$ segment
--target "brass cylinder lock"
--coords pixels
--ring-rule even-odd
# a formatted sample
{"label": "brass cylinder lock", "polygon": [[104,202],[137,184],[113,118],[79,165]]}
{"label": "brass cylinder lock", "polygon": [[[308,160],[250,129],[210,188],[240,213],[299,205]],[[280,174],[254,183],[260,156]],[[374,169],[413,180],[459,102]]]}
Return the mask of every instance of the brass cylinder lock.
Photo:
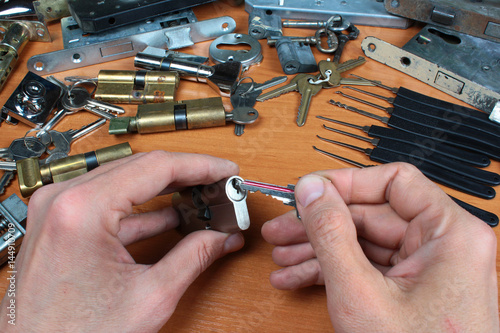
{"label": "brass cylinder lock", "polygon": [[179,77],[177,73],[164,71],[147,71],[143,70],[137,71],[101,70],[98,75],[97,86],[95,93],[94,98],[101,101],[117,104],[132,104],[163,103],[175,100],[175,95],[179,82]]}
{"label": "brass cylinder lock", "polygon": [[250,220],[246,202],[247,192],[239,187],[243,179],[237,175],[232,177],[223,179],[213,184],[205,185],[195,186],[174,194],[172,198],[172,203],[179,215],[180,223],[178,228],[181,233],[189,233],[198,230],[214,230],[224,232],[232,233],[248,229],[250,225]]}
{"label": "brass cylinder lock", "polygon": [[60,182],[71,179],[90,171],[101,165],[133,154],[129,143],[120,144],[77,155],[67,157],[45,164],[40,164],[39,158],[29,158],[17,161],[16,165],[17,169],[20,191],[23,197],[30,197],[36,190],[44,185]]}

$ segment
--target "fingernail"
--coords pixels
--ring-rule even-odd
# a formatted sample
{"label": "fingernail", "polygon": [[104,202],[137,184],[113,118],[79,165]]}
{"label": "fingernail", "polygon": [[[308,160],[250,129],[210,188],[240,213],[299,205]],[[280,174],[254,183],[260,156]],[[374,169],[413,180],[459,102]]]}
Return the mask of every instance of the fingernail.
{"label": "fingernail", "polygon": [[313,202],[322,196],[324,192],[324,182],[322,178],[318,176],[314,175],[309,175],[304,177],[299,180],[295,194],[297,200],[301,206],[306,207]]}
{"label": "fingernail", "polygon": [[242,248],[243,244],[244,244],[244,240],[241,234],[239,233],[234,233],[236,234],[231,234],[225,241],[224,246],[224,250],[223,248],[224,253],[228,253],[236,251]]}

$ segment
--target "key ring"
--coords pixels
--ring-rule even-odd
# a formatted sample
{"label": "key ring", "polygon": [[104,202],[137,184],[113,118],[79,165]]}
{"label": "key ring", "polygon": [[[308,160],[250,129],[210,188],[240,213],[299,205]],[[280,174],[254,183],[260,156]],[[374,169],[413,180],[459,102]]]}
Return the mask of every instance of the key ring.
{"label": "key ring", "polygon": [[251,80],[251,84],[247,91],[243,92],[238,95],[242,96],[246,96],[245,95],[254,91],[254,86],[255,82],[252,77],[248,77],[243,77],[237,82],[237,86],[239,86],[243,80],[244,81],[245,79],[249,79]]}
{"label": "key ring", "polygon": [[[40,152],[33,150],[28,143],[27,138],[32,138],[38,140],[46,147],[48,147],[52,141],[52,137],[50,133],[51,132],[46,131],[41,128],[35,128],[28,130],[23,137],[23,140],[24,144],[28,150],[36,154],[39,154]],[[42,135],[48,135],[49,140],[46,144],[43,139],[39,139],[37,136],[39,132]],[[36,132],[35,136],[29,136],[29,134],[35,132]],[[47,136],[43,137],[47,139]]]}
{"label": "key ring", "polygon": [[[318,50],[324,53],[332,53],[336,51],[339,45],[339,41],[337,36],[334,32],[330,30],[325,28],[320,28],[322,29],[317,30],[315,34],[316,41],[316,46]],[[327,37],[327,43],[328,47],[327,48],[323,47],[321,42],[321,38],[323,34]]]}

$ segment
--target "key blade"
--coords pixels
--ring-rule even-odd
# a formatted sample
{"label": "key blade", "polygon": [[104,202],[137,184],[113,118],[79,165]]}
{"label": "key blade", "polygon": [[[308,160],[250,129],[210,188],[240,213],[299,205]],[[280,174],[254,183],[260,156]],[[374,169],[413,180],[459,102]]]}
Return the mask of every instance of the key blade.
{"label": "key blade", "polygon": [[258,192],[268,195],[276,199],[282,201],[286,205],[295,207],[295,197],[294,192],[295,186],[290,184],[286,187],[265,183],[249,180],[244,180],[244,182],[240,183],[239,186],[242,190],[245,190],[253,193]]}
{"label": "key blade", "polygon": [[258,90],[262,91],[275,86],[282,83],[286,82],[288,78],[287,76],[279,76],[281,77],[276,77],[264,82],[265,83],[260,84],[256,84],[254,90]]}

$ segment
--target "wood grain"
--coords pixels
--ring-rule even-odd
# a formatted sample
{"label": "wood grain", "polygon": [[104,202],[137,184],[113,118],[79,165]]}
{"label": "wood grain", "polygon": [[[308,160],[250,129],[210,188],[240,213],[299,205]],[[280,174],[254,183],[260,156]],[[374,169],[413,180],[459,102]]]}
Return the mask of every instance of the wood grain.
{"label": "wood grain", "polygon": [[[261,116],[255,124],[247,126],[242,137],[233,135],[234,126],[144,135],[111,136],[107,134],[107,126],[73,144],[71,154],[82,153],[118,143],[128,141],[135,152],[145,152],[157,149],[172,151],[208,154],[232,160],[240,165],[240,175],[245,178],[283,185],[296,183],[299,177],[316,170],[344,168],[350,165],[326,157],[313,151],[312,144],[364,164],[375,164],[362,154],[316,140],[316,134],[370,148],[367,143],[325,131],[321,128],[322,122],[314,117],[322,115],[361,125],[380,124],[375,121],[333,106],[327,103],[330,98],[339,98],[332,90],[322,90],[313,98],[307,123],[300,129],[295,123],[300,97],[296,92],[255,105]],[[271,260],[272,247],[263,240],[260,234],[261,224],[291,209],[277,201],[259,194],[252,194],[248,199],[251,221],[251,228],[245,232],[246,244],[244,249],[218,261],[198,278],[181,300],[175,313],[161,332],[326,332],[332,330],[326,307],[326,296],[322,286],[287,292],[275,290],[268,281],[269,273],[279,268]],[[386,85],[395,87],[404,86],[428,95],[462,105],[465,104],[417,80],[379,63],[368,59],[367,63],[351,72],[365,77],[380,80]],[[29,43],[20,57],[18,64],[1,93],[0,102],[2,106],[27,72],[26,62],[32,55],[62,49],[60,25],[56,23],[49,25],[53,43]],[[398,46],[403,46],[422,26],[416,25],[406,30],[359,26],[361,33],[357,40],[349,42],[344,51],[342,61],[363,56],[359,43],[367,36],[375,36]],[[180,238],[174,231],[131,245],[130,251],[138,262],[151,263],[162,257]],[[195,12],[200,20],[223,15],[231,15],[237,22],[237,33],[247,33],[247,15],[242,6],[234,7],[221,1],[196,8]],[[245,74],[260,83],[273,77],[283,75],[275,50],[261,41],[264,58],[260,65],[252,66]],[[53,74],[60,79],[73,75],[96,76],[100,69],[134,70],[133,57],[121,60]],[[207,85],[182,80],[176,99],[191,99],[219,96]],[[472,204],[500,215],[499,199],[483,200],[443,187],[446,192]],[[30,128],[22,123],[13,127],[3,123],[0,128],[0,147],[7,147],[14,138],[22,137]],[[64,119],[56,129],[62,131],[72,128],[79,128],[95,119],[94,115],[83,111]],[[156,199],[137,208],[137,212],[156,209],[169,203],[169,197]],[[207,56],[210,42],[205,42],[180,51]],[[7,285],[7,267],[0,270],[0,292],[4,292]],[[20,193],[14,180],[0,199],[4,200],[13,193]],[[312,31],[305,31],[288,29],[286,35],[312,35]],[[349,104],[383,115],[380,111],[350,101]],[[500,172],[499,161],[492,163],[486,170]],[[125,106],[128,116],[135,115],[136,106]],[[314,50],[317,62],[329,57]],[[366,89],[388,96],[392,94],[378,88]],[[229,98],[224,98],[224,105],[230,110]],[[495,228],[496,235],[500,236],[499,229]],[[354,133],[359,131],[352,129],[346,129]]]}

